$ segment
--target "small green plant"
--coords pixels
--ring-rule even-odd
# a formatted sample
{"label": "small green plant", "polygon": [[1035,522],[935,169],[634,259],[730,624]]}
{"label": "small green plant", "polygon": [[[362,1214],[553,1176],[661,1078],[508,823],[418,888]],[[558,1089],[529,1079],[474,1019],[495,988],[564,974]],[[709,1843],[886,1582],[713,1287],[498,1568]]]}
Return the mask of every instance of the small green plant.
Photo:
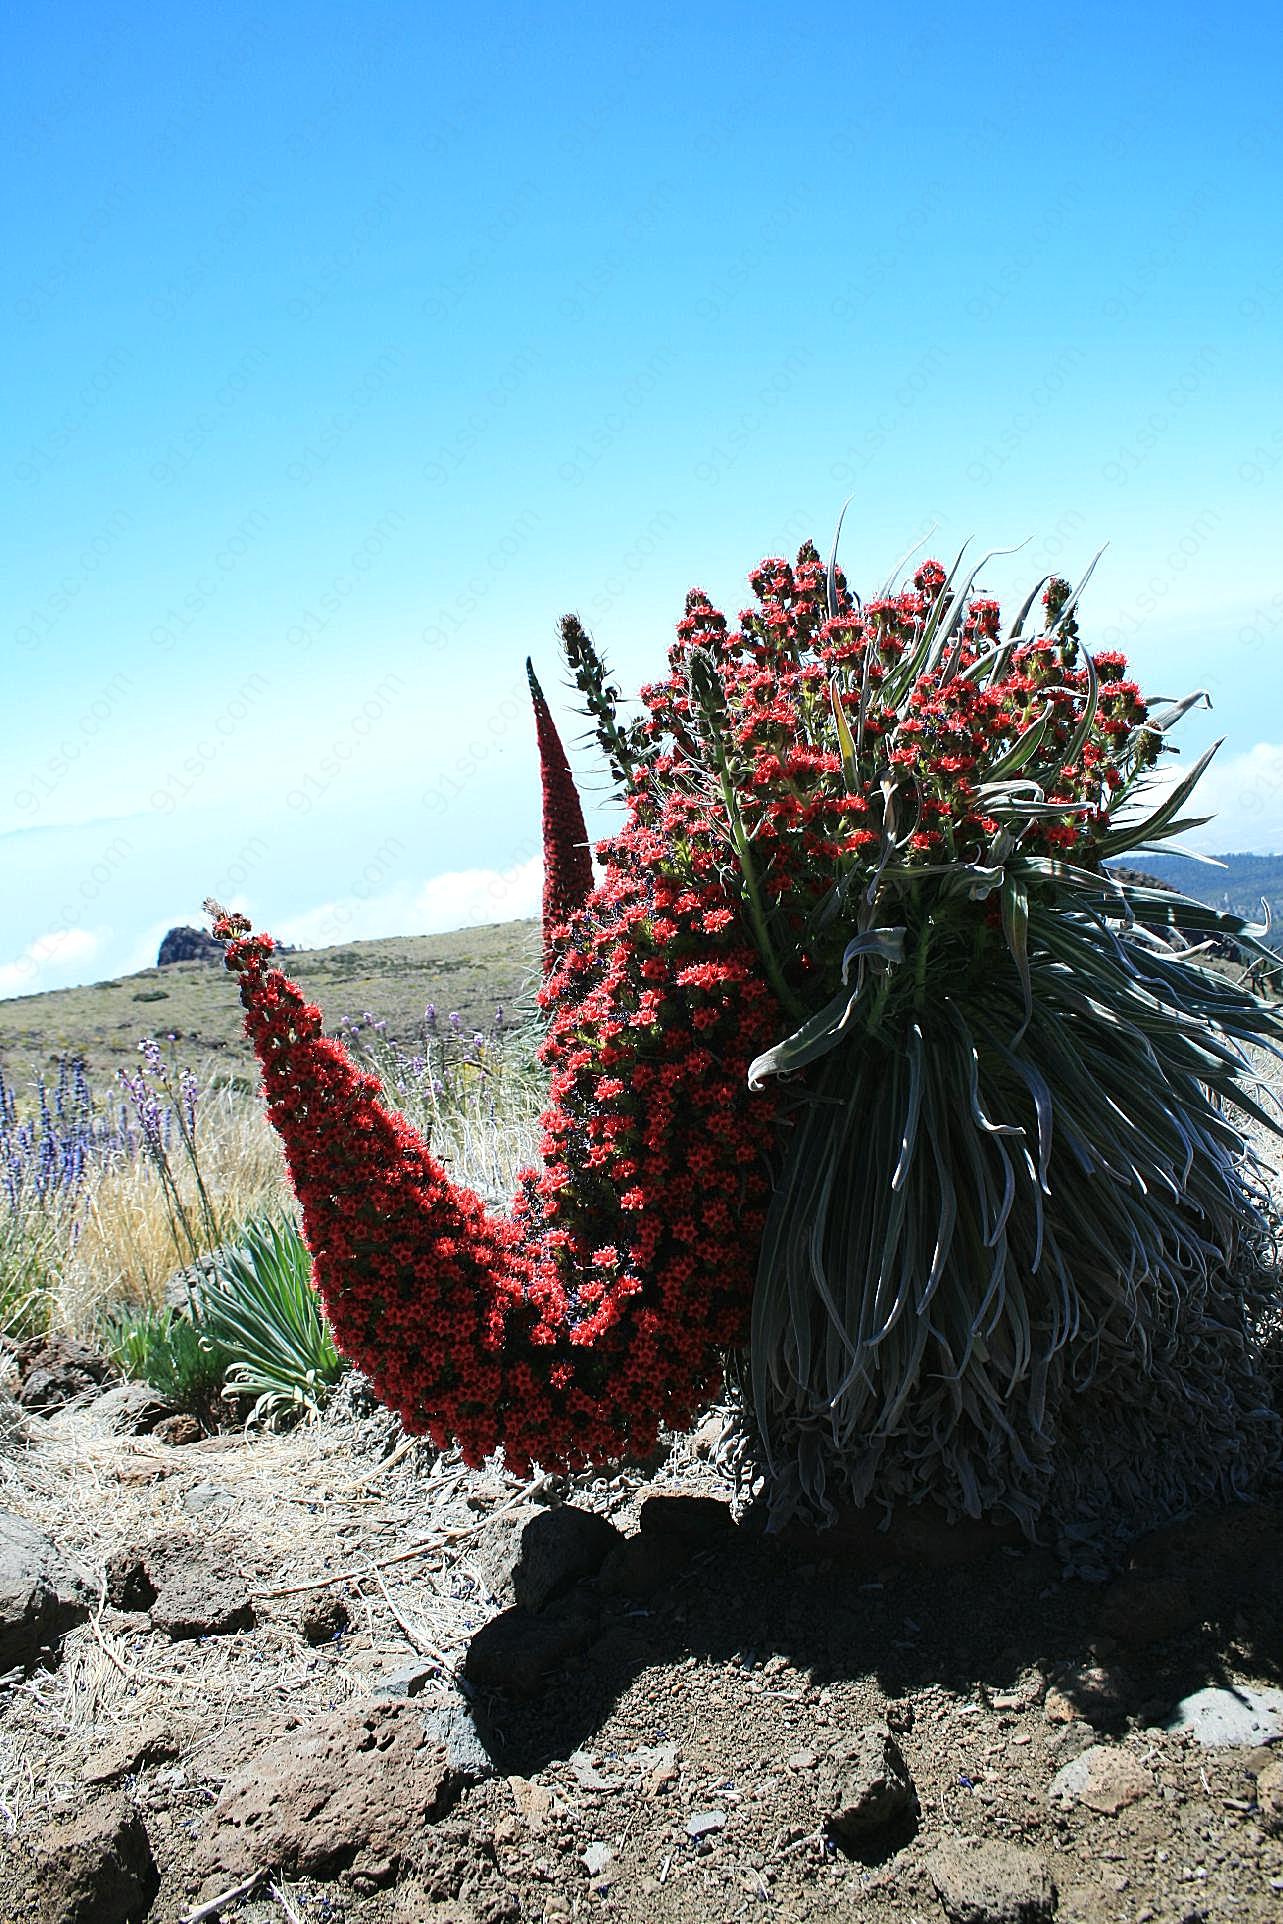
{"label": "small green plant", "polygon": [[210,1411],[220,1396],[230,1357],[209,1335],[199,1320],[173,1308],[136,1305],[118,1305],[111,1311],[104,1325],[104,1347],[124,1376],[143,1382],[187,1408]]}
{"label": "small green plant", "polygon": [[311,1256],[298,1229],[290,1219],[257,1218],[245,1225],[238,1238],[213,1252],[214,1275],[200,1292],[198,1315],[204,1336],[228,1358],[223,1394],[236,1398],[256,1398],[249,1420],[270,1424],[305,1413],[316,1414],[346,1366],[338,1352],[311,1279]]}
{"label": "small green plant", "polygon": [[50,1210],[39,1208],[0,1213],[0,1335],[17,1340],[43,1333],[48,1326],[56,1274],[56,1233]]}
{"label": "small green plant", "polygon": [[248,1222],[235,1240],[223,1243],[213,1252],[211,1272],[190,1294],[188,1310],[137,1305],[115,1306],[104,1325],[104,1346],[123,1373],[212,1418],[220,1399],[255,1399],[249,1420],[271,1425],[292,1416],[317,1413],[344,1368],[311,1282],[311,1257],[293,1221],[258,1218]]}

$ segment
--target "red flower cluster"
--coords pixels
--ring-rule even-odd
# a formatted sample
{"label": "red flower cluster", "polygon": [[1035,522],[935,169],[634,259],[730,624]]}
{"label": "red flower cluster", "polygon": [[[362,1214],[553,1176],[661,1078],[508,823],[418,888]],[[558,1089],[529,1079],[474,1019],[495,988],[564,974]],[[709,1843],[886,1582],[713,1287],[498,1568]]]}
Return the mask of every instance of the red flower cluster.
{"label": "red flower cluster", "polygon": [[[854,606],[840,575],[834,584],[837,614],[828,615],[825,572],[814,546],[806,544],[793,567],[780,558],[763,561],[750,577],[760,605],[743,613],[735,633],[699,589],[690,593],[666,681],[643,689],[655,751],[649,773],[664,794],[658,824],[670,838],[711,819],[708,749],[701,739],[690,668],[696,652],[714,664],[724,713],[716,731],[740,828],[740,861],[749,860],[768,905],[775,946],[802,992],[818,965],[831,993],[834,956],[803,937],[821,897],[853,902],[876,875],[1002,859],[1002,848],[1018,844],[1023,855],[1063,855],[1092,868],[1116,791],[1153,761],[1156,738],[1145,732],[1146,706],[1114,651],[1096,657],[1097,703],[1088,725],[1091,675],[1079,649],[1065,581],[1052,580],[1044,597],[1047,628],[1034,638],[1001,640],[998,602],[977,596],[952,621],[944,568],[933,560],[919,566],[911,589]],[[989,786],[1006,776],[1025,791],[996,800]],[[836,956],[849,933],[849,916],[833,924]],[[1032,732],[1037,754],[1021,755]]]}

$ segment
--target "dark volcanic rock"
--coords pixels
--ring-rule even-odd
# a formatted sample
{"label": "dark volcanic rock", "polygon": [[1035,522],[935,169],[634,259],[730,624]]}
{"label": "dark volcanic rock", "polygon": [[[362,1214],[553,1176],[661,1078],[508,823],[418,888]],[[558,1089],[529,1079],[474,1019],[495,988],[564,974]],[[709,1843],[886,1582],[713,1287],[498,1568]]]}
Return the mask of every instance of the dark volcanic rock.
{"label": "dark volcanic rock", "polygon": [[28,1521],[8,1512],[0,1511],[0,1673],[16,1668],[31,1669],[46,1651],[54,1650],[65,1631],[88,1614],[88,1590],[64,1560],[52,1541]]}
{"label": "dark volcanic rock", "polygon": [[481,1527],[473,1554],[473,1562],[496,1601],[537,1610],[572,1587],[574,1583],[597,1572],[609,1554],[624,1540],[605,1517],[567,1503],[549,1508],[523,1503],[514,1509],[494,1515]]}
{"label": "dark volcanic rock", "polygon": [[166,1532],[141,1543],[133,1542],[121,1546],[108,1557],[105,1568],[107,1600],[118,1609],[135,1611],[149,1608],[163,1584],[201,1556],[203,1547],[198,1539],[175,1532]]}
{"label": "dark volcanic rock", "polygon": [[663,1589],[680,1575],[689,1561],[689,1552],[679,1539],[649,1533],[625,1538],[611,1551],[600,1571],[600,1587],[606,1594],[638,1598],[649,1596]]}
{"label": "dark volcanic rock", "polygon": [[1256,1780],[1256,1795],[1261,1823],[1264,1829],[1274,1836],[1283,1835],[1283,1759],[1274,1756],[1260,1771]]}
{"label": "dark volcanic rock", "polygon": [[48,1825],[41,1839],[33,1868],[31,1891],[45,1924],[122,1924],[145,1917],[159,1888],[159,1879],[143,1819],[118,1796],[98,1800],[72,1819]]}
{"label": "dark volcanic rock", "polygon": [[156,1423],[152,1432],[156,1439],[172,1447],[183,1446],[198,1442],[203,1434],[200,1423],[192,1413],[180,1410],[165,1416]]}
{"label": "dark volcanic rock", "polygon": [[471,1640],[463,1670],[470,1683],[528,1697],[536,1694],[565,1660],[586,1647],[596,1626],[592,1616],[572,1614],[559,1618],[536,1615],[518,1606],[502,1613],[481,1628]]}
{"label": "dark volcanic rock", "polygon": [[565,1593],[574,1583],[597,1572],[612,1549],[622,1541],[619,1531],[603,1515],[567,1504],[539,1512],[526,1523],[520,1535],[519,1549],[510,1578],[516,1603],[537,1611],[552,1599]]}
{"label": "dark volcanic rock", "polygon": [[426,1707],[421,1713],[429,1742],[444,1746],[448,1764],[463,1784],[474,1784],[494,1775],[494,1766],[468,1706],[464,1702],[450,1702]]}
{"label": "dark volcanic rock", "polygon": [[197,1257],[195,1261],[172,1272],[163,1286],[162,1298],[164,1308],[189,1316],[217,1275],[217,1259],[212,1253],[206,1252]]}
{"label": "dark volcanic rock", "polygon": [[816,1791],[829,1830],[845,1843],[857,1849],[899,1827],[912,1825],[919,1805],[913,1780],[900,1748],[886,1726],[874,1723],[860,1728],[824,1766]]}
{"label": "dark volcanic rock", "polygon": [[172,1760],[180,1754],[181,1746],[169,1723],[153,1716],[140,1725],[125,1729],[108,1740],[96,1753],[85,1772],[85,1781],[92,1785],[107,1785],[152,1765]]}
{"label": "dark volcanic rock", "polygon": [[105,1584],[107,1601],[116,1609],[132,1612],[146,1610],[155,1598],[157,1587],[149,1573],[142,1553],[135,1546],[126,1546],[108,1556],[105,1567]]}
{"label": "dark volcanic rock", "polygon": [[23,1409],[47,1415],[77,1399],[92,1395],[114,1373],[108,1359],[71,1337],[56,1334],[33,1338],[19,1345],[14,1353],[20,1382],[15,1398]]}
{"label": "dark volcanic rock", "polygon": [[1031,1851],[1003,1843],[955,1837],[938,1846],[927,1865],[942,1905],[953,1924],[1038,1924],[1054,1915],[1057,1899],[1054,1883],[1043,1861]]}
{"label": "dark volcanic rock", "polygon": [[203,1561],[175,1572],[163,1582],[150,1608],[152,1625],[174,1639],[230,1634],[254,1626],[253,1607],[244,1575],[221,1562]]}
{"label": "dark volcanic rock", "polygon": [[252,1761],[226,1782],[213,1810],[198,1856],[213,1885],[226,1886],[256,1870],[270,1868],[289,1876],[332,1878],[342,1873],[366,1889],[391,1882],[401,1864],[415,1853],[422,1827],[446,1811],[460,1784],[443,1746],[429,1740],[421,1713],[407,1704],[385,1703],[321,1715],[305,1728],[295,1719],[283,1720],[279,1734],[256,1748]]}
{"label": "dark volcanic rock", "polygon": [[184,925],[171,928],[161,942],[156,966],[162,967],[179,962],[222,962],[224,953],[223,945],[210,934],[191,926]]}
{"label": "dark volcanic rock", "polygon": [[150,1610],[153,1627],[176,1639],[227,1634],[252,1627],[255,1619],[246,1576],[201,1540],[170,1532],[141,1545],[123,1546],[106,1561],[106,1588],[108,1600],[118,1609],[129,1611]]}
{"label": "dark volcanic rock", "polygon": [[107,1420],[117,1434],[143,1435],[151,1433],[161,1421],[177,1412],[179,1406],[175,1401],[140,1381],[130,1380],[104,1391],[95,1404],[95,1415]]}
{"label": "dark volcanic rock", "polygon": [[324,1591],[305,1600],[299,1610],[298,1623],[301,1634],[309,1645],[318,1646],[332,1641],[343,1634],[350,1626],[351,1618],[349,1608],[343,1599],[330,1591]]}
{"label": "dark volcanic rock", "polygon": [[712,1497],[678,1494],[657,1494],[646,1497],[641,1507],[639,1525],[642,1536],[678,1545],[692,1553],[705,1548],[726,1545],[733,1537],[735,1527],[729,1504]]}

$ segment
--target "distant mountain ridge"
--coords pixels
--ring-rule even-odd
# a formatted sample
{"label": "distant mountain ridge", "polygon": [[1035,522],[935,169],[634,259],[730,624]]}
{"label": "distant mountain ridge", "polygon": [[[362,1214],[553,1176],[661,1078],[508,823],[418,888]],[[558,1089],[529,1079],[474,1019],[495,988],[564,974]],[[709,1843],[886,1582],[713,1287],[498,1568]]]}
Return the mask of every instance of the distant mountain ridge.
{"label": "distant mountain ridge", "polygon": [[1283,854],[1265,855],[1236,852],[1215,857],[1225,867],[1211,867],[1185,857],[1168,854],[1147,854],[1130,859],[1157,879],[1214,908],[1228,910],[1255,920],[1261,919],[1262,900],[1268,904],[1273,925],[1271,941],[1274,946],[1283,940]]}

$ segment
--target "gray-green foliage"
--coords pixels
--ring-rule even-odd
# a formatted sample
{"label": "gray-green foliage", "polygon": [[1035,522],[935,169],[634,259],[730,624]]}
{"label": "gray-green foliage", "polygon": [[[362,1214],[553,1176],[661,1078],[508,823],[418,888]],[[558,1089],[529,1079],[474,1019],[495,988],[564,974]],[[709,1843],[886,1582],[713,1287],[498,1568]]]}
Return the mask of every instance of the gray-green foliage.
{"label": "gray-green foliage", "polygon": [[213,1253],[213,1274],[201,1290],[198,1313],[203,1334],[227,1357],[224,1394],[237,1399],[253,1399],[252,1420],[269,1423],[318,1411],[346,1366],[337,1350],[311,1279],[311,1256],[293,1221],[259,1218],[246,1225],[239,1235]]}
{"label": "gray-green foliage", "polygon": [[[867,891],[831,903],[850,928],[838,994],[752,1065],[751,1082],[784,1077],[785,1143],[760,1262],[752,1325],[745,1425],[776,1517],[828,1515],[838,1503],[938,1501],[953,1515],[1011,1514],[1030,1530],[1042,1515],[1074,1532],[1097,1520],[1142,1527],[1203,1497],[1249,1488],[1280,1460],[1280,1432],[1263,1358],[1281,1308],[1273,1202],[1250,1134],[1279,1129],[1277,1105],[1259,1080],[1261,1060],[1283,1053],[1283,1016],[1191,943],[1214,937],[1268,972],[1279,960],[1244,919],[1101,868],[1098,859],[1149,850],[1203,821],[1181,816],[1213,751],[1170,785],[1150,772],[1163,736],[1200,698],[1174,703],[1140,723],[1117,758],[1125,778],[1118,805],[1083,865],[1026,853],[1024,826],[1053,815],[1059,770],[1080,752],[1096,710],[1097,676],[1084,655],[1086,693],[1073,741],[1051,748],[1042,714],[975,788],[997,830],[983,859],[915,868],[905,859],[912,809],[887,758],[881,857]],[[899,701],[950,640],[933,613],[918,647],[880,687],[882,700]],[[964,672],[981,677],[1003,670],[1011,640]],[[844,768],[861,744],[838,715]]]}
{"label": "gray-green foliage", "polygon": [[250,1420],[270,1424],[317,1412],[344,1368],[311,1281],[311,1257],[295,1224],[289,1219],[258,1218],[208,1257],[208,1273],[191,1289],[187,1309],[125,1306],[115,1309],[104,1327],[105,1346],[123,1372],[192,1408],[208,1407],[218,1398],[253,1403]]}
{"label": "gray-green foliage", "polygon": [[[1172,1503],[1277,1448],[1276,1423],[1254,1417],[1248,1337],[1276,1294],[1266,1190],[1238,1125],[1244,1115],[1268,1123],[1242,1053],[1268,1042],[1277,1025],[1269,1010],[1221,973],[1126,926],[1123,903],[1100,879],[1046,873],[1030,879],[1028,1016],[1017,970],[981,964],[941,925],[920,983],[907,968],[875,1016],[825,1058],[809,1099],[799,1105],[763,1253],[753,1332],[757,1418],[775,1471],[777,1507],[931,1496],[958,1511],[1008,1510],[1030,1526],[1048,1499],[1071,1403],[1108,1383],[1119,1400],[1113,1421],[1129,1437],[1115,1474],[1171,1481]],[[1245,1436],[1229,1421],[1234,1376],[1247,1402]]]}

